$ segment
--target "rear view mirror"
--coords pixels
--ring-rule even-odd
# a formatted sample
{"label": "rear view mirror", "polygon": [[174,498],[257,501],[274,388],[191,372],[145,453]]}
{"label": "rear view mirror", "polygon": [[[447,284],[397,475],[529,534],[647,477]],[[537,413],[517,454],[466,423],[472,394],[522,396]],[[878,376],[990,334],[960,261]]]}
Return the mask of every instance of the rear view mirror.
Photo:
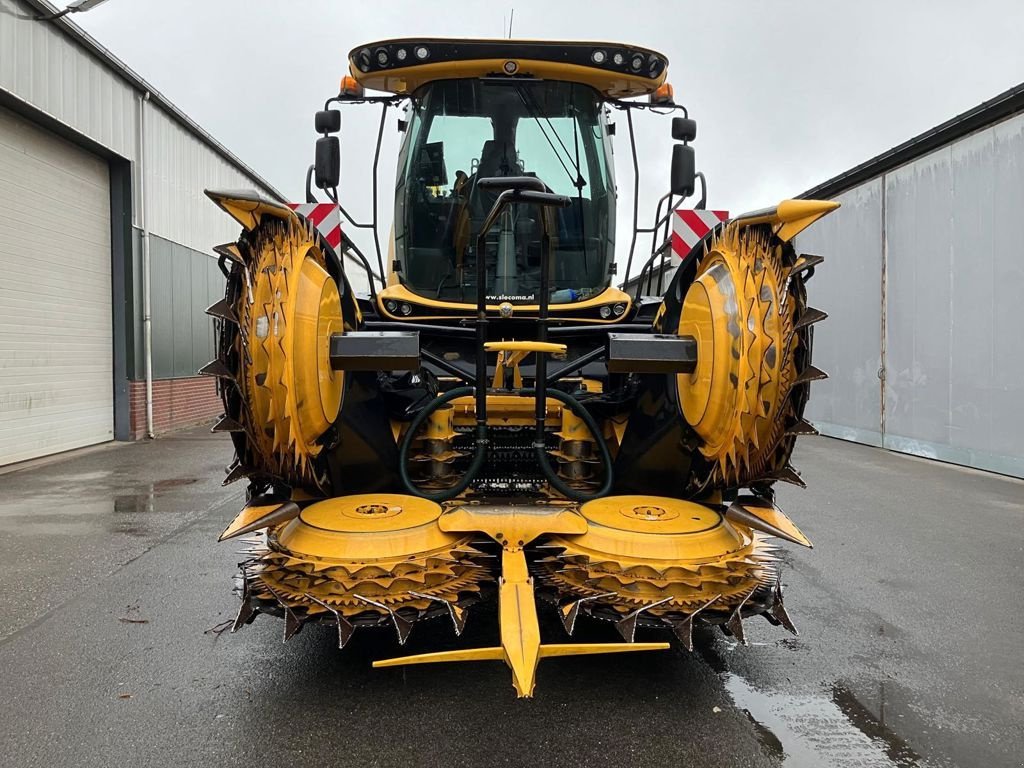
{"label": "rear view mirror", "polygon": [[316,142],[314,170],[315,182],[316,186],[321,189],[329,189],[336,188],[340,181],[340,142],[337,136],[320,137]]}
{"label": "rear view mirror", "polygon": [[682,141],[687,142],[695,140],[697,132],[697,125],[695,120],[681,117],[675,117],[672,121],[672,138],[677,141]]}
{"label": "rear view mirror", "polygon": [[339,110],[322,110],[315,113],[315,129],[317,133],[324,134],[336,133],[340,130],[341,124],[341,114]]}
{"label": "rear view mirror", "polygon": [[672,194],[687,197],[693,195],[695,188],[696,172],[695,153],[692,147],[685,145],[675,145],[673,148],[670,190]]}

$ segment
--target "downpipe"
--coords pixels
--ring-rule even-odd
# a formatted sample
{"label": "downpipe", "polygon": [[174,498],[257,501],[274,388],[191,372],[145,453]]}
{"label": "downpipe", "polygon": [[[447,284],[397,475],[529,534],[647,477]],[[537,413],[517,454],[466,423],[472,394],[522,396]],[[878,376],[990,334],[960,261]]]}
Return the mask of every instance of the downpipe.
{"label": "downpipe", "polygon": [[140,101],[139,167],[140,185],[140,224],[142,232],[143,321],[143,344],[144,358],[146,435],[150,439],[154,438],[152,350],[151,285],[150,241],[146,211],[146,194],[147,178],[145,158],[147,146],[145,128],[146,103],[150,100],[150,92],[146,91]]}

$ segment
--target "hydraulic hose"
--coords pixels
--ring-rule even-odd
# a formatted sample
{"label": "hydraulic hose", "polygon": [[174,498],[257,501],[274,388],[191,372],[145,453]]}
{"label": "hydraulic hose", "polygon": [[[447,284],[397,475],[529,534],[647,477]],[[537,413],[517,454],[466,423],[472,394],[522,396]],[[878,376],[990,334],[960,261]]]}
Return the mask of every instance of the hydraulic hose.
{"label": "hydraulic hose", "polygon": [[405,489],[410,493],[435,502],[440,502],[450,500],[464,491],[480,471],[486,457],[487,437],[486,425],[477,427],[475,452],[470,466],[459,482],[451,488],[431,493],[426,492],[416,487],[409,475],[407,466],[409,447],[419,428],[430,415],[440,407],[454,399],[473,395],[476,389],[467,386],[451,390],[437,397],[414,417],[402,439],[399,448],[398,466],[400,478]]}
{"label": "hydraulic hose", "polygon": [[[551,466],[547,456],[545,439],[540,424],[534,443],[535,452],[539,466],[552,487],[567,498],[576,501],[588,501],[609,494],[613,483],[613,468],[611,456],[607,445],[594,418],[583,406],[580,402],[570,395],[557,389],[546,390],[545,395],[560,401],[581,419],[594,437],[597,444],[604,473],[604,481],[601,487],[592,493],[580,492],[567,485],[557,474]],[[535,390],[522,390],[524,396],[534,396]]]}

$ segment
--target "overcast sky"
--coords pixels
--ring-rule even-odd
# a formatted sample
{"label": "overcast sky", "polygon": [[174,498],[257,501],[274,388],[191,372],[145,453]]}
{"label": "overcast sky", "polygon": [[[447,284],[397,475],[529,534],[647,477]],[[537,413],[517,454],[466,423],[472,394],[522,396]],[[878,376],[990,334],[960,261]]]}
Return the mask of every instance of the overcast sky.
{"label": "overcast sky", "polygon": [[[337,0],[110,0],[73,19],[285,194],[299,201],[314,139],[312,115],[337,88],[351,48],[378,39],[407,36],[499,37],[513,7],[515,37],[622,41],[656,49],[668,55],[676,97],[698,121],[697,159],[710,182],[709,206],[737,212],[762,207],[798,193],[1024,81],[1024,3],[1017,0],[940,1],[716,0],[657,2],[653,0],[513,1],[344,2]],[[368,183],[378,115],[374,107],[354,107],[344,112],[342,199],[355,214],[370,212]],[[668,187],[669,119],[639,114],[642,214]],[[632,181],[625,130],[617,136],[621,244],[625,242]],[[390,187],[398,135],[391,119],[381,162],[383,220],[390,225]]]}

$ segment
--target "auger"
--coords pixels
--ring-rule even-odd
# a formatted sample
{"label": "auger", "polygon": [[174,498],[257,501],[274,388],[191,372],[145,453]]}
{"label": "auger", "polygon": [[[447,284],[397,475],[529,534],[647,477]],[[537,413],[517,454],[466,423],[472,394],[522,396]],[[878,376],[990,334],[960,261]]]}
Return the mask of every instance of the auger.
{"label": "auger", "polygon": [[[226,281],[225,297],[207,310],[216,327],[217,357],[200,371],[216,378],[225,413],[212,430],[229,433],[235,452],[224,483],[247,480],[246,504],[220,537],[245,542],[236,585],[241,604],[232,632],[265,613],[282,618],[285,641],[311,623],[331,626],[342,649],[357,630],[388,627],[401,646],[426,618],[441,617],[460,636],[474,604],[498,600],[499,644],[382,659],[375,666],[494,660],[508,664],[518,696],[532,696],[539,660],[561,656],[694,647],[694,624],[715,625],[745,645],[747,619],[758,615],[796,634],[783,600],[777,542],[811,543],[775,503],[775,482],[804,483],[790,461],[796,437],[818,433],[803,417],[810,383],[826,375],[811,364],[813,329],[827,314],[807,304],[806,285],[822,257],[798,253],[793,239],[838,204],[798,199],[739,216],[706,209],[707,185],[694,160],[696,124],[674,99],[664,55],[643,48],[609,43],[404,39],[354,48],[339,91],[316,116],[317,142],[304,204],[288,204],[245,192],[206,192],[243,229],[237,241],[214,248]],[[639,170],[633,122],[639,112],[673,115],[671,181],[649,227],[639,227],[636,195],[623,284],[616,288],[614,116],[625,115],[635,175]],[[369,222],[357,222],[346,208],[359,193],[339,189],[341,109],[374,104],[381,109]],[[385,259],[377,228],[377,172],[387,115],[400,107],[394,222]],[[570,638],[583,621],[611,621],[623,642],[579,643],[542,637],[538,610],[554,612]],[[376,264],[350,239],[349,227],[373,230]],[[639,235],[650,234],[652,246],[637,276],[630,275]]]}

